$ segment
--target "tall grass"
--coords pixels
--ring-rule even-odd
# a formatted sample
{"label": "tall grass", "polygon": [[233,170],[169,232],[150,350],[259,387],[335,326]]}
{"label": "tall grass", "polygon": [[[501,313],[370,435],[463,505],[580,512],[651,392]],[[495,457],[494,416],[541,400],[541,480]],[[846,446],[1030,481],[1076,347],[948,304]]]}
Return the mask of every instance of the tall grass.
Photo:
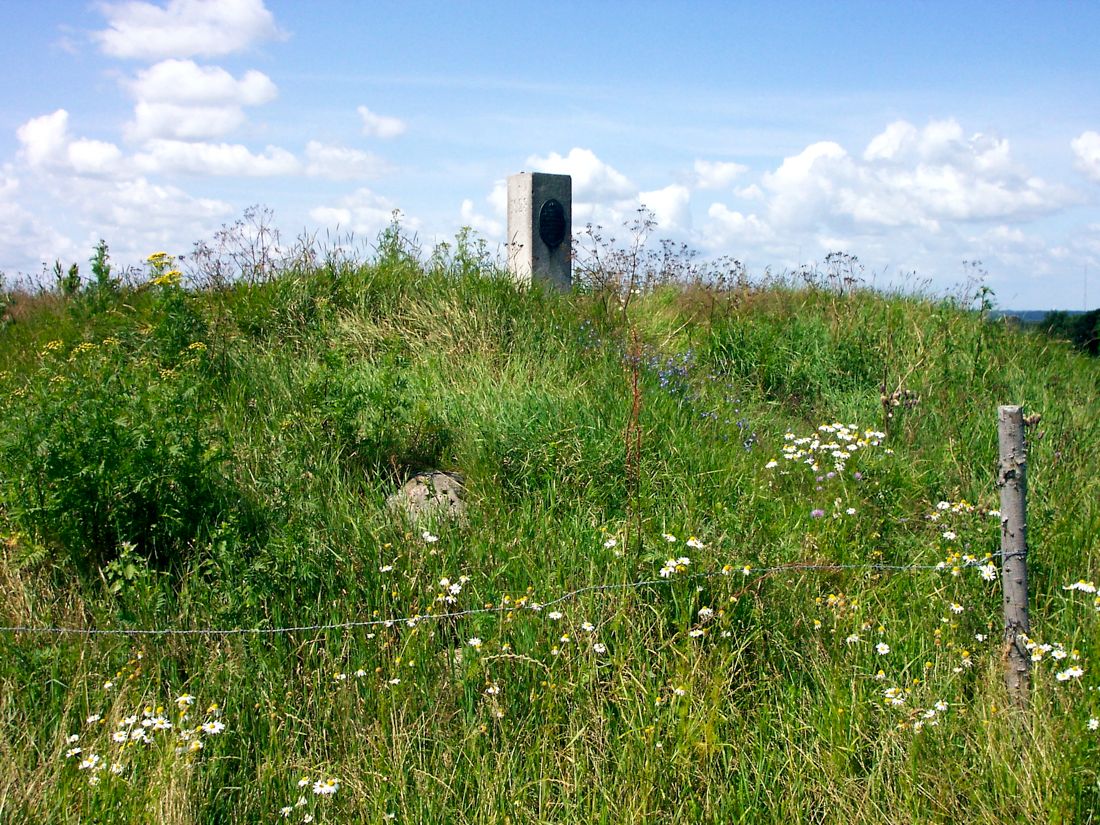
{"label": "tall grass", "polygon": [[[265,281],[187,290],[173,279],[119,290],[90,309],[78,294],[18,309],[0,335],[0,532],[0,621],[6,625],[116,629],[278,628],[420,616],[413,623],[221,636],[82,636],[0,633],[0,820],[39,822],[566,822],[915,822],[1092,821],[1098,798],[1098,621],[1091,594],[1063,586],[1098,575],[1100,374],[1094,361],[943,302],[855,290],[848,285],[648,284],[624,303],[612,276],[567,296],[514,286],[463,241],[424,262],[392,233],[374,260],[300,263]],[[1000,678],[999,591],[977,569],[997,549],[995,409],[1014,402],[1043,415],[1030,434],[1030,540],[1036,663],[1031,707],[1009,712]],[[384,503],[403,479],[429,466],[464,472],[470,501],[466,523],[405,524]],[[856,425],[863,446],[836,468],[830,451],[782,456],[839,437],[833,424]],[[551,603],[559,595],[592,585],[615,585]],[[628,430],[641,445],[628,461]],[[922,566],[889,573],[880,564]]]}

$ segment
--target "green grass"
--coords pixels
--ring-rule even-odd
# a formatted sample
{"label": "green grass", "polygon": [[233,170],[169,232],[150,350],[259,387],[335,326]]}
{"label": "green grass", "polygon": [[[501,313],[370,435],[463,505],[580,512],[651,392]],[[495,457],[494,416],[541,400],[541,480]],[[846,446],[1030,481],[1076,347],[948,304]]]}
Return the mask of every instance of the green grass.
{"label": "green grass", "polygon": [[[1100,797],[1097,678],[1100,621],[1091,596],[1062,586],[1097,576],[1100,529],[1100,366],[1062,345],[983,320],[950,302],[819,288],[660,286],[636,297],[622,313],[609,293],[523,291],[462,253],[421,262],[393,237],[374,261],[297,266],[264,283],[190,292],[173,283],[120,289],[109,298],[16,295],[0,337],[0,624],[84,628],[272,628],[422,616],[418,623],[268,634],[115,637],[0,633],[0,821],[217,823],[274,821],[397,822],[1091,822]],[[957,553],[981,559],[998,549],[996,486],[996,406],[1007,402],[1043,415],[1031,432],[1029,519],[1033,638],[1080,654],[1036,663],[1030,710],[1008,710],[1000,673],[999,589],[971,568],[887,573],[871,564],[933,565]],[[429,466],[463,471],[471,498],[467,524],[405,525],[385,509],[385,498],[406,477]],[[781,457],[784,445],[835,421],[875,432],[836,477]],[[111,734],[138,729],[145,710],[173,725],[121,746]],[[531,606],[590,585],[621,585],[534,610]],[[884,418],[883,393],[920,399]],[[638,363],[640,414],[632,424],[632,363]],[[313,781],[339,780],[332,797],[313,793]],[[640,454],[628,457],[625,434],[640,429]],[[681,555],[691,564],[663,579],[659,570]],[[941,501],[972,503],[975,512],[936,510]],[[796,565],[832,563],[852,569],[800,571]],[[1071,663],[1084,668],[1080,679],[1056,680]],[[886,690],[904,690],[905,704],[889,705]],[[430,618],[433,613],[478,609],[460,618]],[[175,700],[193,694],[182,721]],[[224,732],[190,732],[219,720]],[[103,769],[78,767],[93,752]]]}

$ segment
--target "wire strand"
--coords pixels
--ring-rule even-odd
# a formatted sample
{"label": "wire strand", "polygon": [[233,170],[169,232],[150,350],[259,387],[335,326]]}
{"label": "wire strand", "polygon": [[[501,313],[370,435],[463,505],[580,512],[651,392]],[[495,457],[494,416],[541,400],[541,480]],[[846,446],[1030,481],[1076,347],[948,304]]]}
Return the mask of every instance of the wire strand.
{"label": "wire strand", "polygon": [[[761,568],[743,567],[688,574],[673,574],[667,577],[632,582],[593,584],[578,588],[541,603],[507,604],[443,613],[416,615],[385,619],[358,620],[334,623],[263,628],[187,628],[109,629],[40,626],[0,626],[0,633],[95,636],[196,636],[277,635],[302,632],[314,632],[375,627],[414,626],[424,621],[454,619],[519,610],[537,611],[573,600],[582,595],[670,584],[674,581],[697,581],[720,577],[733,577],[739,573],[743,580],[753,576],[759,578],[781,572],[834,572],[856,570],[867,572],[914,572],[946,569],[944,564],[906,565],[884,564],[826,564],[792,563]],[[961,567],[975,567],[995,557],[1007,558],[1024,555],[1018,552],[1007,554],[1000,552],[962,563]]]}

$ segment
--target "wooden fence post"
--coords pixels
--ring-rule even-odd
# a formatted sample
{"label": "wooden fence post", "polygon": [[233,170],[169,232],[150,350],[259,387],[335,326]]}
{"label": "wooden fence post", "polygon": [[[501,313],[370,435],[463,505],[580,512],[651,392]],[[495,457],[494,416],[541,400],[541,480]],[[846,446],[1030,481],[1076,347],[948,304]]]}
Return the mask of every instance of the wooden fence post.
{"label": "wooden fence post", "polygon": [[1027,453],[1024,418],[1020,406],[999,406],[998,414],[999,458],[997,483],[1000,490],[1002,572],[1004,616],[1003,656],[1006,684],[1011,701],[1019,708],[1027,708],[1030,687],[1030,654],[1021,637],[1029,633],[1026,525],[1026,469]]}

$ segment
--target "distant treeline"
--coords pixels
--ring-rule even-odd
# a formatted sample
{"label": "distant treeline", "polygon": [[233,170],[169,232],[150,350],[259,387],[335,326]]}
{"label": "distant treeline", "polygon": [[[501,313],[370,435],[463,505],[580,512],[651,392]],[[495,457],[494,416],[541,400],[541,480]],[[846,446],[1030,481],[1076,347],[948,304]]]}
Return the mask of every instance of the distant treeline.
{"label": "distant treeline", "polygon": [[1071,313],[1063,311],[1049,311],[1038,325],[1044,332],[1052,337],[1069,341],[1077,348],[1094,356],[1100,356],[1100,308],[1083,313]]}

